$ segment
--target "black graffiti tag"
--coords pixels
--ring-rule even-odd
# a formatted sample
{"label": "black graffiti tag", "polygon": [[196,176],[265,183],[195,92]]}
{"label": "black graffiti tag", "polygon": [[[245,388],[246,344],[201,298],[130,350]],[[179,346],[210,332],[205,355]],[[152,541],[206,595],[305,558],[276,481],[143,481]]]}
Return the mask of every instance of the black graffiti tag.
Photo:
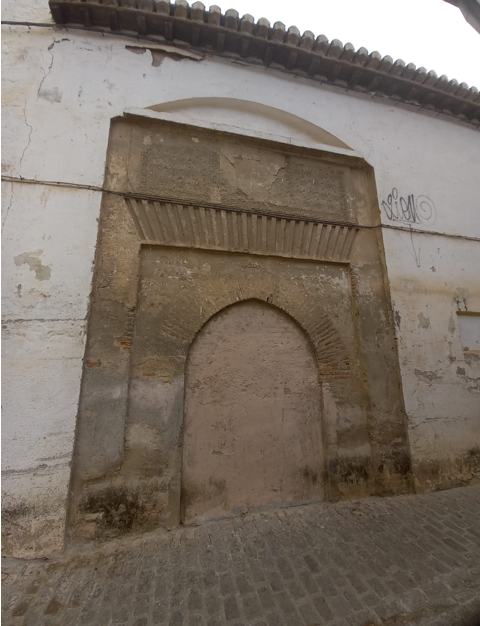
{"label": "black graffiti tag", "polygon": [[433,225],[436,220],[436,208],[434,203],[429,197],[422,195],[415,197],[414,194],[410,194],[406,197],[400,196],[398,192],[397,188],[393,188],[386,201],[382,201],[381,205],[384,210],[387,217],[390,221],[401,222],[411,224]]}

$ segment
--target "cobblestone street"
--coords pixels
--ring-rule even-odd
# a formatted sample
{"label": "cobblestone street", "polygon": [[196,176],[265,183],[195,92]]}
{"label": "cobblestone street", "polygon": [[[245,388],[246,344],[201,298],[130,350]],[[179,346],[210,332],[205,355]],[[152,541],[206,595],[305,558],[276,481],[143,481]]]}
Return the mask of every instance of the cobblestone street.
{"label": "cobblestone street", "polygon": [[172,531],[166,535],[153,533],[130,542],[113,543],[48,561],[3,560],[3,625],[32,625],[221,626],[294,626],[299,625],[372,626],[376,624],[405,624],[445,626],[477,626],[480,622],[480,485],[419,496],[409,496],[335,504],[313,505],[279,510]]}

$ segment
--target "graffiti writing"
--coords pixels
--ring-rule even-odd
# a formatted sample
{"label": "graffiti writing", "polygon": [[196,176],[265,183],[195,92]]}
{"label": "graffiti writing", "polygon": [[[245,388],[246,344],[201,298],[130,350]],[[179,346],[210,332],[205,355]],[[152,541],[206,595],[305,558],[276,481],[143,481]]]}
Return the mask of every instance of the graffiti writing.
{"label": "graffiti writing", "polygon": [[414,194],[410,194],[406,197],[400,196],[397,188],[393,188],[386,201],[382,201],[381,205],[387,217],[390,221],[401,222],[411,224],[433,225],[436,220],[436,208],[434,203],[429,197],[422,195],[415,197]]}

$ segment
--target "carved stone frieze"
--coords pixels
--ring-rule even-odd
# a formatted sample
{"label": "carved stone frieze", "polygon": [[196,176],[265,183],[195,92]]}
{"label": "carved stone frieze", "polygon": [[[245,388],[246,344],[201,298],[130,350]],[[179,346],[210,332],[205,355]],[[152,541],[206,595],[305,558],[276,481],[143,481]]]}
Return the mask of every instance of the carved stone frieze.
{"label": "carved stone frieze", "polygon": [[130,198],[124,198],[140,239],[144,242],[185,247],[220,250],[279,256],[302,259],[322,260],[348,263],[355,237],[359,229],[354,226],[328,224],[299,219],[292,219],[225,209]]}

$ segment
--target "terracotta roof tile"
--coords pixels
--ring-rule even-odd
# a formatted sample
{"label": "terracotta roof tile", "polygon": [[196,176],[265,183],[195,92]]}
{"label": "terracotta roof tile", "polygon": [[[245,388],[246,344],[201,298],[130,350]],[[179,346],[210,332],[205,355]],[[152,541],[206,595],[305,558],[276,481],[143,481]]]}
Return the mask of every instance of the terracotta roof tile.
{"label": "terracotta roof tile", "polygon": [[218,6],[213,5],[207,10],[202,2],[195,2],[190,6],[186,0],[176,0],[174,5],[165,0],[50,0],[50,9],[56,23],[92,30],[111,31],[119,35],[138,36],[155,41],[168,41],[178,46],[199,49],[231,58],[241,58],[256,65],[260,63],[352,90],[358,91],[427,109],[480,126],[480,98],[478,89],[436,74],[399,59],[395,61],[389,56],[382,57],[378,52],[369,53],[363,46],[356,51],[351,43],[344,44],[336,38],[330,41],[323,35],[316,37],[310,30],[302,34],[295,25],[287,29],[283,23],[275,22],[272,27],[267,19],[261,18],[256,23],[251,15],[240,16],[236,10],[230,9],[223,14]]}

